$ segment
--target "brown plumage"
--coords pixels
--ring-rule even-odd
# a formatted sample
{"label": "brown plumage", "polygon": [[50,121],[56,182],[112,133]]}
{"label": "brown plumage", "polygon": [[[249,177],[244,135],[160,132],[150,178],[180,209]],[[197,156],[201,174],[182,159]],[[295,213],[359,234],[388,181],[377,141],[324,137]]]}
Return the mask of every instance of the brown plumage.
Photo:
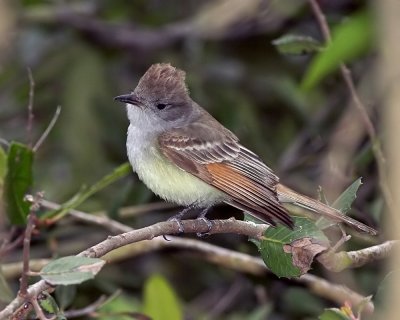
{"label": "brown plumage", "polygon": [[166,157],[184,170],[194,175],[227,194],[230,198],[226,202],[234,206],[247,211],[262,220],[276,226],[276,220],[292,229],[293,221],[286,210],[278,200],[276,192],[276,186],[279,180],[265,164],[261,161],[257,155],[240,145],[237,137],[214,119],[205,123],[201,119],[212,116],[206,113],[196,121],[187,126],[168,131],[160,135],[158,139],[161,151]]}
{"label": "brown plumage", "polygon": [[[272,225],[278,222],[292,228],[293,221],[283,204],[289,202],[303,207],[337,222],[343,222],[356,229],[373,234],[378,234],[375,230],[318,201],[298,193],[280,184],[279,179],[272,171],[257,155],[240,144],[239,139],[190,98],[185,81],[185,73],[167,64],[157,64],[150,67],[131,94],[119,96],[117,100],[127,103],[128,116],[130,120],[130,126],[128,132],[128,154],[133,167],[145,183],[157,193],[163,197],[180,203],[191,204],[194,198],[199,205],[207,206],[222,201],[241,209]],[[161,173],[164,178],[183,179],[190,185],[192,191],[182,190],[183,186],[173,185],[154,177],[154,170]],[[181,171],[176,172],[176,166],[184,171],[184,178]],[[151,161],[152,157],[157,157],[156,165]],[[208,200],[207,196],[212,196],[213,200]]]}

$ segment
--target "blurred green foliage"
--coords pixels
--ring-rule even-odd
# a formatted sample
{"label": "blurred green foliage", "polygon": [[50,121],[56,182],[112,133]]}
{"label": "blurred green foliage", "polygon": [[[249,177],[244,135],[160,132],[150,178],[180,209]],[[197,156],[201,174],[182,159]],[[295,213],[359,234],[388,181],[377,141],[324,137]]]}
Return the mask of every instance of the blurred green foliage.
{"label": "blurred green foliage", "polygon": [[364,11],[354,15],[341,24],[336,27],[332,30],[332,42],[327,45],[326,49],[320,52],[311,63],[309,68],[303,79],[302,86],[304,89],[309,90],[317,84],[328,75],[338,69],[341,63],[346,63],[360,57],[360,55],[364,54],[372,44],[373,36],[374,32],[372,26],[370,13]]}
{"label": "blurred green foliage", "polygon": [[155,320],[170,319],[174,319],[178,320],[183,319],[183,312],[177,297],[174,291],[169,284],[165,278],[159,275],[155,274],[150,277],[146,282],[144,289],[144,302],[143,313]]}
{"label": "blurred green foliage", "polygon": [[308,36],[287,34],[281,37],[272,41],[272,44],[276,46],[280,53],[284,54],[299,55],[303,55],[317,52],[323,49],[322,44],[313,38]]}

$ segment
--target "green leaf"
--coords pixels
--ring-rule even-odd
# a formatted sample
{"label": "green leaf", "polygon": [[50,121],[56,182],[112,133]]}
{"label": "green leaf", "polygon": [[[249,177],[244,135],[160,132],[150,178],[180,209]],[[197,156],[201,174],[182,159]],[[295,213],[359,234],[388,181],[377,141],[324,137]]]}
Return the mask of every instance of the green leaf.
{"label": "green leaf", "polygon": [[[267,266],[273,273],[279,277],[284,277],[288,278],[297,277],[304,273],[307,269],[306,266],[300,265],[295,265],[294,261],[295,253],[294,249],[299,250],[302,256],[307,256],[308,250],[309,247],[311,251],[316,247],[318,253],[322,251],[328,246],[329,242],[325,235],[318,229],[313,221],[304,217],[293,217],[295,224],[294,230],[291,230],[279,224],[277,227],[267,229],[261,242],[260,249],[262,258]],[[304,242],[308,245],[299,248],[293,247],[293,251],[289,253],[287,249],[297,242]],[[310,256],[309,264],[311,264],[314,255]],[[303,252],[300,250],[306,250]]]}
{"label": "green leaf", "polygon": [[3,274],[2,269],[0,264],[0,302],[8,303],[12,301],[13,297],[13,295],[12,291],[9,286]]}
{"label": "green leaf", "polygon": [[288,35],[284,35],[279,38],[272,41],[272,44],[277,47],[278,51],[283,54],[300,55],[321,51],[322,45],[320,42],[309,36],[289,34]]}
{"label": "green leaf", "polygon": [[62,314],[56,302],[52,296],[46,292],[45,292],[41,294],[38,299],[40,305],[43,310],[50,314],[55,315],[58,317],[63,315]]}
{"label": "green leaf", "polygon": [[76,286],[72,285],[68,286],[57,286],[55,293],[56,299],[58,303],[61,310],[64,310],[69,307],[72,303],[76,295]]}
{"label": "green leaf", "polygon": [[144,292],[144,308],[143,313],[149,316],[154,320],[171,319],[178,320],[183,319],[183,315],[182,311],[181,306],[175,293],[173,289],[170,285],[165,278],[160,275],[154,275],[148,279],[145,285]]}
{"label": "green leaf", "polygon": [[30,204],[23,199],[32,185],[33,181],[32,167],[34,154],[32,150],[27,146],[16,142],[12,142],[9,148],[7,163],[7,173],[5,177],[4,193],[5,199],[5,208],[11,223],[18,225],[24,225],[30,210]]}
{"label": "green leaf", "polygon": [[319,315],[324,308],[324,304],[320,298],[310,292],[308,288],[297,287],[293,286],[295,287],[290,287],[285,290],[280,297],[280,303],[285,306],[285,314],[306,315]]}
{"label": "green leaf", "polygon": [[105,262],[103,259],[74,256],[70,256],[57,259],[53,261],[48,264],[41,270],[40,275],[46,281],[53,285],[66,285],[79,284],[83,282],[93,278],[101,269],[104,266]]}
{"label": "green leaf", "polygon": [[109,185],[130,173],[132,169],[129,163],[124,163],[115,169],[109,174],[104,177],[99,181],[90,187],[89,188],[85,188],[61,206],[61,208],[57,210],[51,211],[41,216],[42,219],[52,218],[56,218],[58,219],[68,213],[68,211],[77,207],[94,194],[100,191]]}
{"label": "green leaf", "polygon": [[[360,177],[351,184],[335,201],[332,205],[332,207],[340,211],[345,215],[351,208],[352,204],[356,198],[358,190],[362,184],[362,178]],[[315,224],[322,230],[336,224],[336,222],[331,221],[328,219],[321,217]]]}
{"label": "green leaf", "polygon": [[250,314],[246,315],[246,317],[241,317],[241,319],[256,320],[260,320],[267,319],[270,314],[271,314],[273,309],[272,304],[267,304],[264,304],[257,308],[253,310],[252,311]]}
{"label": "green leaf", "polygon": [[362,184],[362,178],[360,177],[351,184],[335,201],[332,205],[332,207],[340,211],[345,214],[346,213],[351,209],[352,204],[356,198],[358,190]]}
{"label": "green leaf", "polygon": [[331,73],[337,70],[341,63],[346,63],[358,57],[367,51],[372,42],[373,34],[372,23],[370,14],[366,11],[362,11],[349,18],[344,22],[333,29],[332,36],[332,42],[327,46],[325,50],[319,52],[313,60],[306,73],[301,85],[304,90],[309,90],[319,83],[324,78]]}
{"label": "green leaf", "polygon": [[4,178],[6,174],[7,170],[7,156],[5,152],[1,146],[0,147],[0,190],[1,192],[1,187],[3,184]]}
{"label": "green leaf", "polygon": [[319,316],[319,320],[351,320],[351,318],[346,315],[339,309],[335,308],[330,308],[332,309],[325,309],[324,313],[323,314]]}

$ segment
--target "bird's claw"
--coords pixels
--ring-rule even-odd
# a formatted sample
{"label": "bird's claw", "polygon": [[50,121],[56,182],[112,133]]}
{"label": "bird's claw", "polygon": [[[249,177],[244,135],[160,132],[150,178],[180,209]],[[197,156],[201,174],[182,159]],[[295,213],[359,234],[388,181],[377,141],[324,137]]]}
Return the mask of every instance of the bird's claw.
{"label": "bird's claw", "polygon": [[[173,221],[177,223],[178,225],[178,234],[180,234],[184,233],[184,228],[180,217],[176,216],[172,216],[174,217],[170,217],[167,221]],[[169,239],[168,239],[166,235],[163,235],[164,240],[168,241],[172,241]]]}
{"label": "bird's claw", "polygon": [[210,232],[213,226],[212,221],[208,219],[203,216],[199,217],[198,216],[197,220],[200,220],[204,221],[208,228],[209,229],[205,232],[200,232],[196,233],[197,237],[201,238],[206,236],[210,235]]}

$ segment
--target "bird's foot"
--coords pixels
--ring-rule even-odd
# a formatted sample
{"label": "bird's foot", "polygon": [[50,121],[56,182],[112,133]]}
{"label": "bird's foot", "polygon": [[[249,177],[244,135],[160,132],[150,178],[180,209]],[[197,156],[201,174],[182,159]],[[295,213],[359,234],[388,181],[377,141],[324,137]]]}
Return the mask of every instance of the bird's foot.
{"label": "bird's foot", "polygon": [[[167,221],[173,221],[177,223],[178,225],[178,234],[180,234],[184,233],[184,227],[182,223],[182,219],[186,213],[192,209],[192,206],[189,206],[177,214],[169,218]],[[171,240],[167,238],[166,235],[163,235],[163,237],[166,241],[170,241]]]}
{"label": "bird's foot", "polygon": [[166,221],[173,221],[177,223],[178,225],[178,234],[184,233],[184,226],[183,226],[181,217],[178,217],[178,215],[171,217]]}
{"label": "bird's foot", "polygon": [[213,226],[213,225],[212,221],[204,217],[199,217],[198,220],[202,220],[203,221],[207,224],[208,230],[205,232],[200,232],[196,233],[197,237],[201,238],[210,235],[210,232]]}
{"label": "bird's foot", "polygon": [[210,235],[210,232],[213,226],[212,221],[208,219],[205,217],[211,207],[212,206],[210,206],[201,211],[197,218],[197,220],[201,220],[205,222],[208,228],[209,229],[205,232],[200,232],[196,233],[197,237],[204,237]]}

